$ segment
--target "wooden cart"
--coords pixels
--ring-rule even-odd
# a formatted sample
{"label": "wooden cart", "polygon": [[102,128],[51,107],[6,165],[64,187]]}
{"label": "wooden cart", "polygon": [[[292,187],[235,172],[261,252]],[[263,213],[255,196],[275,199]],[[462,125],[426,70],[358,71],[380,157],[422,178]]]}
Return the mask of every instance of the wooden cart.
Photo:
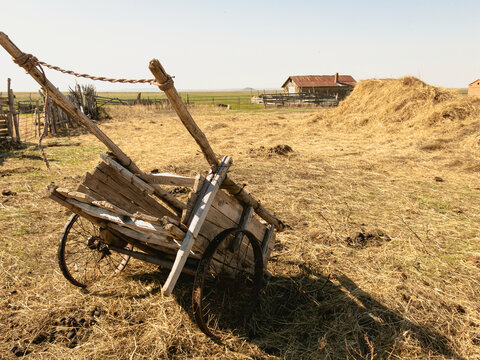
{"label": "wooden cart", "polygon": [[[5,34],[0,32],[0,43],[21,66],[42,86],[44,90],[64,111],[94,134],[110,150],[110,154],[101,154],[101,161],[95,169],[87,174],[76,189],[64,189],[52,184],[48,187],[48,196],[74,213],[66,225],[59,244],[58,259],[61,271],[73,285],[85,287],[101,277],[124,270],[130,256],[171,270],[162,290],[165,295],[170,295],[181,273],[194,275],[193,292],[193,312],[201,329],[210,336],[218,338],[222,328],[236,326],[238,321],[243,321],[254,306],[262,285],[263,274],[274,242],[275,232],[283,230],[284,224],[269,212],[252,196],[227,176],[233,160],[228,155],[219,161],[201,130],[197,126],[174,87],[172,79],[157,60],[151,60],[149,67],[160,87],[165,93],[180,119],[200,147],[210,166],[208,176],[192,178],[171,174],[146,174],[106,135],[49,82],[35,58],[20,51]],[[188,202],[183,202],[166,190],[167,186],[190,188]]]}

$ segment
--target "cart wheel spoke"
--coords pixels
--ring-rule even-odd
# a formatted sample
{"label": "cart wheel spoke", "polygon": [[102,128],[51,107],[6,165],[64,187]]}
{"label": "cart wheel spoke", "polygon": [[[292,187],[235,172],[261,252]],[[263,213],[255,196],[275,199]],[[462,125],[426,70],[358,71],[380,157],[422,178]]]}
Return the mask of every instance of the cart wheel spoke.
{"label": "cart wheel spoke", "polygon": [[[85,287],[97,280],[113,273],[117,273],[123,270],[127,264],[130,256],[113,252],[108,249],[108,245],[102,242],[100,235],[100,230],[98,226],[75,214],[70,217],[66,225],[59,243],[58,254],[58,262],[61,270],[66,279],[73,284],[80,287]],[[125,247],[130,250],[134,248],[129,244]]]}
{"label": "cart wheel spoke", "polygon": [[[199,264],[195,278],[192,299],[193,310],[197,323],[203,332],[218,341],[227,332],[242,332],[256,305],[259,293],[262,286],[263,272],[263,263],[261,249],[257,239],[248,231],[237,229],[228,229],[216,236],[205,251]],[[229,246],[238,233],[243,233],[243,239],[237,249],[232,252]]]}

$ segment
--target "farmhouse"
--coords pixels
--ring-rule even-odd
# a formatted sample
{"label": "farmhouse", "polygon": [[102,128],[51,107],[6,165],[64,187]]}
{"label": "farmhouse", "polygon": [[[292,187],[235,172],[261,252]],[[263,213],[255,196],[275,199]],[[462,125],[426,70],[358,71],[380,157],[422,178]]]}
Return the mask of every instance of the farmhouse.
{"label": "farmhouse", "polygon": [[291,94],[300,93],[311,93],[322,94],[330,96],[338,96],[339,99],[346,97],[353,89],[357,81],[350,75],[340,75],[337,73],[334,75],[313,75],[291,76],[283,83],[282,87],[285,93]]}
{"label": "farmhouse", "polygon": [[469,84],[468,91],[468,95],[471,96],[475,96],[480,97],[480,79],[478,79]]}

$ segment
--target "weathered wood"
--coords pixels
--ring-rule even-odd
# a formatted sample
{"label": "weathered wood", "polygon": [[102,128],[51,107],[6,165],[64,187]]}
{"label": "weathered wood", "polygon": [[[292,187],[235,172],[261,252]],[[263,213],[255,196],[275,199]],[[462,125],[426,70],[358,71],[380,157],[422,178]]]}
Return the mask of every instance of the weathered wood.
{"label": "weathered wood", "polygon": [[[6,123],[7,127],[8,135],[9,136],[13,138],[13,115],[11,110],[10,109],[10,101],[8,101],[9,111],[8,109]],[[7,96],[9,95],[10,83],[11,80],[8,77],[7,82]]]}
{"label": "weathered wood", "polygon": [[141,212],[138,211],[133,214],[134,217],[151,223],[159,225],[163,225],[162,221],[159,218],[145,214]]}
{"label": "weathered wood", "polygon": [[[138,207],[127,198],[110,187],[91,174],[87,173],[83,182],[83,185],[87,187],[91,191],[97,194],[101,199],[106,199],[113,204],[131,213],[132,213],[138,210]],[[93,194],[88,194],[91,196]]]}
{"label": "weathered wood", "polygon": [[[172,261],[161,259],[155,256],[153,256],[143,253],[129,250],[111,245],[110,244],[110,248],[114,251],[133,257],[137,259],[158,265],[164,268],[169,269],[172,267],[173,263]],[[191,268],[185,265],[182,269],[183,273],[194,276],[197,270]]]}
{"label": "weathered wood", "polygon": [[[125,181],[130,183],[139,189],[140,191],[148,193],[149,195],[153,194],[157,196],[164,201],[167,199],[166,203],[171,206],[173,204],[172,209],[178,213],[179,209],[185,208],[185,204],[164,190],[159,187],[155,188],[137,176],[126,169],[120,164],[106,155],[101,153],[101,157],[103,161],[117,171],[118,173]],[[147,175],[142,173],[138,175],[143,177]],[[160,205],[162,209],[166,209],[161,205]],[[160,190],[162,191],[160,195]]]}
{"label": "weathered wood", "polygon": [[54,190],[59,193],[63,196],[67,198],[72,198],[81,202],[91,203],[95,201],[96,201],[96,199],[89,195],[78,191],[72,191],[68,189],[59,187]]}
{"label": "weathered wood", "polygon": [[186,187],[193,187],[195,182],[195,178],[183,176],[178,175],[169,173],[159,173],[157,174],[147,174],[143,175],[143,179],[147,181],[147,182],[151,184],[168,185]]}
{"label": "weathered wood", "polygon": [[76,191],[86,194],[99,201],[104,200],[105,200],[105,198],[99,194],[93,191],[87,187],[83,184],[79,184]]}
{"label": "weathered wood", "polygon": [[162,290],[165,295],[170,295],[174,287],[183,268],[197,236],[209,210],[216,194],[221,184],[225,178],[232,161],[231,157],[224,157],[216,172],[209,178],[207,177],[208,186],[206,188],[200,199],[196,200],[196,206],[193,212],[193,216],[181,247],[178,252],[176,257],[175,262],[165,283]]}
{"label": "weathered wood", "polygon": [[167,248],[176,249],[180,248],[181,245],[182,244],[170,237],[157,234],[144,232],[137,229],[133,229],[121,226],[115,223],[108,223],[107,227],[119,232],[128,237],[150,244],[160,245]]}
{"label": "weathered wood", "polygon": [[162,226],[162,227],[169,232],[174,235],[174,237],[180,240],[183,240],[185,236],[185,231],[182,230],[177,226],[171,223],[168,223]]}
{"label": "weathered wood", "polygon": [[103,223],[96,218],[84,212],[79,208],[67,202],[65,197],[55,191],[57,187],[56,185],[52,183],[48,186],[46,190],[47,194],[48,197],[63,206],[75,213],[85,218],[93,223],[98,225]]}
{"label": "weathered wood", "polygon": [[[44,88],[48,91],[49,96],[55,101],[57,105],[61,107],[67,115],[85,127],[103,143],[118,158],[119,162],[134,174],[138,174],[141,179],[143,173],[133,161],[105,134],[100,130],[96,124],[83,113],[80,109],[76,107],[46,78],[44,74],[37,66],[32,66],[28,61],[21,66],[29,74]],[[17,61],[26,56],[8,37],[5,33],[0,32],[0,45]],[[158,186],[154,184],[155,195],[162,199],[180,215],[183,208],[178,208],[173,196]]]}
{"label": "weathered wood", "polygon": [[160,218],[164,216],[168,216],[175,217],[175,214],[174,214],[164,207],[153,198],[146,193],[140,194],[132,184],[122,178],[118,177],[118,173],[114,169],[103,163],[100,163],[97,167],[92,175],[110,187],[116,192],[121,194],[135,204],[145,210],[147,214]]}
{"label": "weathered wood", "polygon": [[[200,147],[211,168],[214,169],[218,166],[218,160],[205,135],[196,124],[191,116],[174,86],[173,85],[164,90],[167,97],[184,125]],[[223,183],[223,187],[240,201],[248,206],[252,206],[257,214],[266,221],[273,224],[280,231],[284,229],[284,224],[267,210],[254,198],[240,186],[235,183],[234,181],[227,177]],[[149,68],[152,73],[159,84],[164,84],[168,81],[173,81],[156,58],[150,61]]]}
{"label": "weathered wood", "polygon": [[[238,223],[238,228],[244,230],[248,229],[248,226],[253,216],[253,209],[251,206],[247,206],[246,208],[245,206],[239,225]],[[236,234],[235,238],[230,245],[231,252],[232,251],[236,251],[239,247],[242,242],[243,237],[242,233],[237,233],[239,234]]]}
{"label": "weathered wood", "polygon": [[283,231],[285,227],[282,221],[277,218],[273,215],[261,205],[259,201],[254,198],[246,191],[232,180],[227,177],[223,184],[223,188],[227,190],[231,194],[245,205],[252,206],[259,217],[260,217],[270,224],[274,224],[277,231]]}
{"label": "weathered wood", "polygon": [[115,213],[119,215],[133,217],[132,214],[106,201],[96,201],[96,200],[91,202],[91,204],[104,209]]}
{"label": "weathered wood", "polygon": [[186,208],[183,210],[181,218],[181,223],[185,225],[187,225],[190,219],[191,213],[198,195],[198,193],[201,189],[203,185],[203,183],[205,179],[199,174],[198,174],[195,179],[194,183],[193,188],[188,197],[187,204]]}
{"label": "weathered wood", "polygon": [[112,222],[117,224],[135,229],[138,228],[144,231],[160,234],[166,236],[170,236],[170,233],[161,227],[144,221],[126,216],[121,216],[108,210],[100,208],[84,203],[78,201],[74,199],[68,199],[67,197],[66,202],[71,204],[79,208],[83,212],[93,217],[106,221]]}
{"label": "weathered wood", "polygon": [[[219,191],[212,205],[212,209],[206,219],[212,219],[212,222],[216,222],[220,223],[220,217],[226,217],[234,223],[231,227],[237,227],[241,220],[244,207],[233,197],[223,191]],[[267,227],[256,218],[252,216],[247,228],[260,242],[262,240]],[[228,221],[224,220],[222,221],[226,222]]]}
{"label": "weathered wood", "polygon": [[149,68],[152,73],[159,84],[164,84],[168,81],[172,81],[172,86],[164,90],[164,91],[172,106],[177,113],[181,121],[200,147],[212,169],[216,169],[218,165],[218,160],[205,135],[200,129],[194,121],[173,84],[173,80],[166,72],[160,63],[157,59],[152,59],[149,64]]}
{"label": "weathered wood", "polygon": [[121,177],[128,182],[129,182],[136,187],[142,192],[145,192],[150,195],[154,194],[154,189],[148,184],[144,181],[139,178],[126,169],[114,160],[109,157],[105,154],[101,153],[100,156],[103,161],[108,165],[115,169],[119,175]]}
{"label": "weathered wood", "polygon": [[262,247],[262,252],[264,263],[265,268],[266,268],[271,251],[272,251],[275,244],[275,229],[273,224],[271,224],[266,232],[263,240],[261,245]]}
{"label": "weathered wood", "polygon": [[12,127],[12,131],[14,128],[15,132],[15,139],[17,142],[20,141],[20,135],[17,116],[15,106],[14,96],[13,91],[11,88],[11,79],[9,78],[8,77],[7,84],[8,101],[9,105],[9,112],[11,113]]}

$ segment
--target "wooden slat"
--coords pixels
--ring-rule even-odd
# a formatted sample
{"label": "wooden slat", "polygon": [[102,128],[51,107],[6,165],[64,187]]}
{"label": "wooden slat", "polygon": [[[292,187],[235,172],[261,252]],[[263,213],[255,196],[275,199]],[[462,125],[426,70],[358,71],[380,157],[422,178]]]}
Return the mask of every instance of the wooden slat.
{"label": "wooden slat", "polygon": [[147,181],[152,184],[168,185],[186,187],[193,187],[196,180],[195,178],[183,176],[178,175],[169,173],[160,173],[156,174],[147,174],[143,176],[143,179]]}
{"label": "wooden slat", "polygon": [[165,230],[161,227],[144,221],[128,217],[129,216],[120,216],[117,214],[107,210],[103,209],[84,203],[78,201],[74,199],[67,198],[65,201],[78,208],[85,213],[93,217],[107,221],[119,224],[119,225],[129,227],[134,229],[138,228],[144,231],[149,232],[160,234],[166,236],[171,236],[170,233]]}
{"label": "wooden slat", "polygon": [[144,181],[137,177],[118,163],[106,155],[101,152],[100,156],[104,162],[115,170],[121,178],[138,188],[139,191],[144,192],[150,195],[154,194],[154,189],[148,184]]}
{"label": "wooden slat", "polygon": [[116,171],[105,163],[100,163],[93,173],[94,176],[109,186],[117,192],[121,193],[121,194],[132,202],[144,209],[147,214],[160,218],[164,216],[169,216],[175,218],[178,217],[163,206],[152,197],[145,193],[141,193],[130,183],[124,179],[119,177]]}
{"label": "wooden slat", "polygon": [[117,192],[109,186],[101,181],[96,177],[89,173],[87,173],[84,180],[83,185],[95,193],[102,199],[108,199],[108,201],[121,208],[127,211],[132,213],[137,211],[138,207],[120,193]]}
{"label": "wooden slat", "polygon": [[197,236],[221,184],[225,178],[232,161],[231,157],[224,157],[217,171],[205,181],[207,186],[204,183],[205,190],[196,203],[197,205],[193,213],[194,214],[190,223],[185,237],[176,257],[175,262],[165,283],[161,291],[167,296],[171,294],[183,268]]}
{"label": "wooden slat", "polygon": [[196,201],[198,193],[202,187],[205,179],[199,174],[198,174],[195,179],[194,183],[193,188],[188,197],[187,204],[186,208],[182,211],[181,222],[185,225],[187,225],[190,220],[192,210]]}
{"label": "wooden slat", "polygon": [[264,267],[266,268],[270,254],[273,249],[275,242],[275,229],[273,225],[274,224],[271,224],[268,229],[262,242],[262,252],[264,263]]}
{"label": "wooden slat", "polygon": [[[246,230],[253,216],[254,211],[252,207],[250,206],[246,206],[243,211],[241,220],[238,226],[241,230],[242,229]],[[242,242],[243,236],[240,232],[235,237],[234,241],[230,244],[230,248],[232,251],[236,251],[239,247]]]}
{"label": "wooden slat", "polygon": [[[220,214],[228,218],[236,224],[239,224],[243,213],[243,206],[239,203],[237,199],[223,191],[219,191],[211,207],[216,210],[211,211],[209,215],[213,223],[213,216],[216,220],[220,217],[219,213]],[[248,230],[253,233],[256,238],[260,241],[263,239],[264,234],[266,230],[266,226],[260,222],[256,217],[252,217],[247,229]]]}
{"label": "wooden slat", "polygon": [[145,232],[138,229],[133,229],[121,226],[115,223],[108,223],[107,227],[117,231],[128,237],[150,244],[160,245],[161,247],[165,247],[173,249],[180,249],[181,243],[172,238],[158,234]]}

